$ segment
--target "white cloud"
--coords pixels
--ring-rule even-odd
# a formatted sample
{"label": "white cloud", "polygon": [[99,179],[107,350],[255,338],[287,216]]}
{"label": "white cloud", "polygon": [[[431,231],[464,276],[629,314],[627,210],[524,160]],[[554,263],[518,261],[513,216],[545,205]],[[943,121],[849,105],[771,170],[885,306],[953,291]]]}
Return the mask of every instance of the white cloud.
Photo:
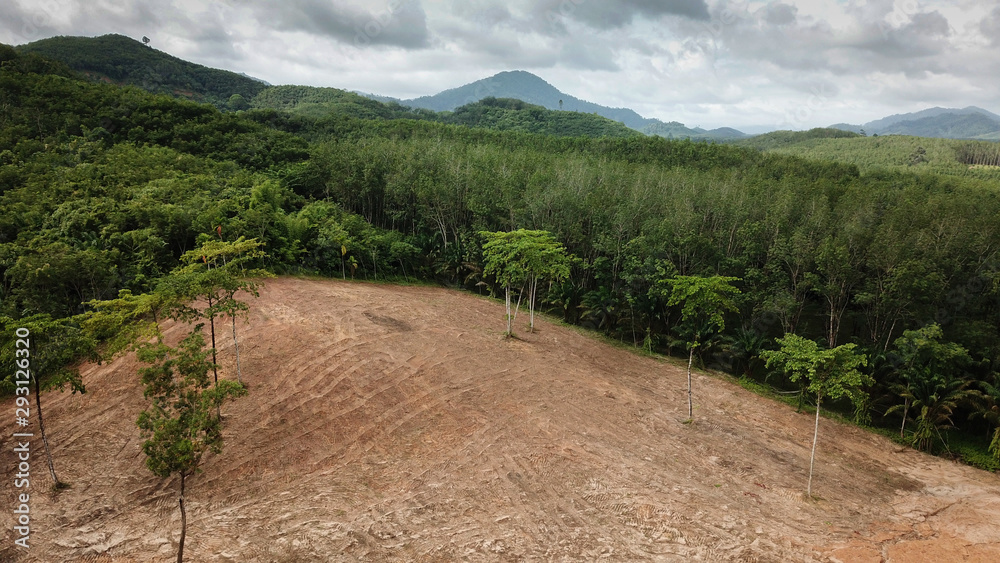
{"label": "white cloud", "polygon": [[569,94],[605,105],[632,108],[644,115],[706,127],[788,123],[803,128],[842,122],[862,122],[931,105],[962,107],[975,104],[998,112],[995,93],[1000,85],[1000,7],[976,0],[481,0],[293,0],[268,4],[241,0],[0,0],[0,41],[17,44],[54,35],[97,35],[108,33],[151,37],[156,47],[188,60],[258,76],[273,83],[298,83],[368,91],[405,98],[431,94],[506,70],[530,70]]}

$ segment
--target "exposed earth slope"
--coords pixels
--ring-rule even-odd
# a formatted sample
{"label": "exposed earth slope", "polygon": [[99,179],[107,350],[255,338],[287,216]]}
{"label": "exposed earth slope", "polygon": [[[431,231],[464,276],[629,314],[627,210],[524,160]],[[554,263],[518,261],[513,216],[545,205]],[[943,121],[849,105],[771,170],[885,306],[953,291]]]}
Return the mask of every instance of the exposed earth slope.
{"label": "exposed earth slope", "polygon": [[[820,500],[803,500],[813,419],[713,376],[695,376],[695,424],[686,425],[685,378],[683,368],[600,343],[595,338],[541,319],[537,333],[504,340],[501,303],[444,289],[283,278],[269,281],[240,330],[243,371],[252,394],[224,408],[227,440],[223,454],[207,456],[202,473],[188,481],[187,560],[204,562],[593,560],[632,561],[1000,561],[1000,478],[913,451],[857,429],[823,419],[814,489]],[[135,419],[144,404],[133,355],[107,365],[84,366],[87,395],[46,394],[46,424],[60,477],[73,488],[51,494],[39,440],[33,442],[32,547],[28,553],[12,548],[11,511],[0,514],[4,534],[0,560],[52,562],[171,561],[179,534],[176,481],[162,482],[145,469]],[[223,376],[233,377],[233,343],[224,329],[218,338]],[[0,459],[7,475],[15,460],[6,436]],[[2,480],[3,506],[12,506],[12,479]],[[168,338],[179,339],[184,327],[169,325]],[[2,412],[14,412],[9,399]]]}

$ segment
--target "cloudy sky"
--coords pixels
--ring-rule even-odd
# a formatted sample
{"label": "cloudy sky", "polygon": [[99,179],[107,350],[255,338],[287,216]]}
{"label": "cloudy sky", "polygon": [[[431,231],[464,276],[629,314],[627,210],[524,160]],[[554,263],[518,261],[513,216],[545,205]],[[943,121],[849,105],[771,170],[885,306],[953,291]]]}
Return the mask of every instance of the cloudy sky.
{"label": "cloudy sky", "polygon": [[0,0],[0,43],[19,44],[55,35],[95,35],[117,33],[134,37],[150,36],[154,47],[187,60],[257,76],[274,84],[301,84],[358,90],[403,98],[432,94],[507,70],[529,70],[572,96],[610,106],[629,107],[646,116],[708,128],[731,126],[755,133],[758,128],[802,129],[839,122],[862,123],[891,114],[928,108],[978,106],[1000,114],[1000,3],[994,0],[783,0],[765,1],[675,0]]}

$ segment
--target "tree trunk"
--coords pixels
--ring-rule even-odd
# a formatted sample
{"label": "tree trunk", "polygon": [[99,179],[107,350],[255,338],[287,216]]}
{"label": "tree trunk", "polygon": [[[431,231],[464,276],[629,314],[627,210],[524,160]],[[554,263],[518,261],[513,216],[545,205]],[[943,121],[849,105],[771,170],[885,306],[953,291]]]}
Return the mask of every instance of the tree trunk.
{"label": "tree trunk", "polygon": [[818,427],[820,414],[821,394],[817,395],[815,424],[814,429],[814,436],[810,460],[810,465],[807,489],[807,496],[812,499],[811,490],[811,486],[813,474],[815,456],[818,438]]}
{"label": "tree trunk", "polygon": [[533,332],[534,328],[534,306],[536,294],[537,282],[538,277],[534,277],[531,283],[530,292],[529,315],[529,332]]}
{"label": "tree trunk", "polygon": [[904,398],[904,410],[900,433],[900,438],[903,439],[904,437],[905,425],[907,417],[909,404],[908,398]]}
{"label": "tree trunk", "polygon": [[508,285],[506,288],[505,286],[506,306],[507,328],[506,332],[506,336],[512,336],[512,328],[511,305],[510,289]]}
{"label": "tree trunk", "polygon": [[235,323],[235,315],[231,316],[232,326],[232,331],[234,342],[235,353],[237,374],[237,378],[238,382],[242,383],[241,378],[241,371],[239,353],[238,342],[236,334]]}
{"label": "tree trunk", "polygon": [[36,373],[35,382],[35,392],[36,406],[39,424],[39,428],[46,454],[48,467],[55,487],[58,487],[61,483],[58,479],[54,470],[54,466],[50,450],[47,441],[43,420],[41,403],[40,398],[40,384]]}
{"label": "tree trunk", "polygon": [[[216,351],[216,341],[214,325],[214,312],[210,312],[210,326],[212,346],[213,369],[215,386],[217,389],[218,383],[218,371]],[[217,416],[221,419],[221,405],[217,407]],[[212,304],[212,298],[210,295],[208,298],[209,309],[211,310]]]}
{"label": "tree trunk", "polygon": [[688,408],[689,420],[693,420],[693,409],[692,386],[692,375],[691,373],[695,346],[691,346],[689,354],[689,360],[687,372],[688,394]]}
{"label": "tree trunk", "polygon": [[[212,346],[213,368],[215,385],[217,388],[218,380],[216,348],[216,342],[214,324],[214,312],[210,312],[210,326]],[[211,310],[213,303],[212,297],[209,295],[208,300],[209,309]]]}
{"label": "tree trunk", "polygon": [[180,476],[180,488],[179,505],[181,513],[181,522],[182,526],[178,550],[177,563],[182,563],[183,559],[183,552],[186,533],[186,513],[184,505],[185,473],[181,471]]}
{"label": "tree trunk", "polygon": [[523,284],[519,291],[518,300],[514,307],[512,323],[516,321],[516,317],[519,311],[519,308],[524,295],[524,287]]}

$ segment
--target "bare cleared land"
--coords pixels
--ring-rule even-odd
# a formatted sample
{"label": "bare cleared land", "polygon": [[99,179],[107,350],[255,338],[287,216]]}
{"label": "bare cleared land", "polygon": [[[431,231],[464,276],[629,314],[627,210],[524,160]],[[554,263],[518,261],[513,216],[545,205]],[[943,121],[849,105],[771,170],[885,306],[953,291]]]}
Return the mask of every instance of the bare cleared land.
{"label": "bare cleared land", "polygon": [[[686,425],[685,373],[680,367],[603,344],[595,338],[541,319],[538,332],[516,339],[503,339],[503,304],[452,290],[286,279],[270,280],[241,330],[241,359],[251,395],[225,407],[226,441],[223,455],[206,457],[202,473],[188,481],[186,559],[194,562],[595,560],[927,562],[1000,561],[1000,480],[997,476],[909,450],[855,428],[822,420],[814,490],[820,500],[803,500],[813,419],[712,376],[695,376],[695,424]],[[145,467],[135,418],[145,405],[133,355],[107,365],[85,365],[86,396],[46,393],[46,424],[60,477],[73,487],[52,493],[39,440],[32,442],[32,548],[26,552],[13,547],[11,508],[0,513],[3,536],[0,561],[52,562],[171,562],[179,534],[176,481],[157,480]],[[3,507],[12,507],[14,455],[7,431],[1,455]],[[218,335],[223,376],[235,378],[232,342],[226,326]],[[187,328],[168,324],[167,337],[176,342]],[[1,412],[14,412],[8,399]]]}

